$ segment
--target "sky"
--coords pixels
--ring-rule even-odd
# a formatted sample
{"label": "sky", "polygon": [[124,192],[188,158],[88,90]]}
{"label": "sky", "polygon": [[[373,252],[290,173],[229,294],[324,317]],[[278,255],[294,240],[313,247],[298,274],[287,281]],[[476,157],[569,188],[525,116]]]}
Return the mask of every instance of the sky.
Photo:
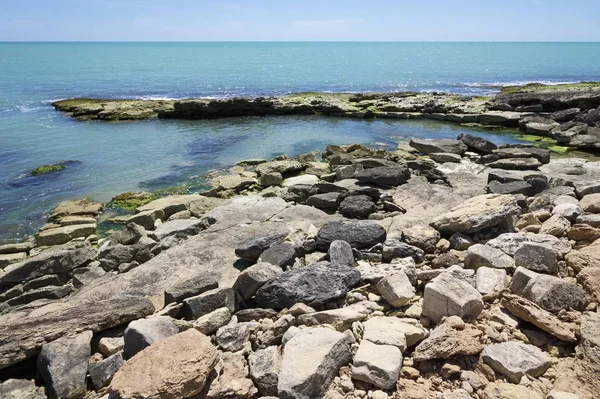
{"label": "sky", "polygon": [[74,0],[1,0],[3,4],[0,16],[0,41],[600,41],[600,0],[346,0]]}

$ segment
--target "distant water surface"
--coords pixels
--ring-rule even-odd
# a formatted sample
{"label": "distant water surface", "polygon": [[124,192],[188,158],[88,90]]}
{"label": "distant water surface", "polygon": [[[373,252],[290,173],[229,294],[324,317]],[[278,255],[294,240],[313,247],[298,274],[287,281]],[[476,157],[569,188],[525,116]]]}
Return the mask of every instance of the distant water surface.
{"label": "distant water surface", "polygon": [[[600,43],[0,43],[0,240],[26,237],[40,227],[50,209],[61,200],[85,195],[104,202],[122,191],[163,188],[183,182],[189,182],[213,169],[225,168],[243,158],[271,157],[281,153],[293,155],[312,150],[323,150],[327,144],[361,143],[394,146],[397,141],[412,137],[454,137],[467,129],[433,122],[365,121],[312,117],[272,118],[246,118],[215,121],[149,121],[125,123],[79,122],[60,116],[49,104],[52,100],[72,97],[147,98],[225,97],[241,95],[267,95],[304,91],[448,91],[471,95],[491,94],[501,85],[534,82],[553,83],[600,80]],[[64,172],[34,178],[27,175],[37,165],[73,160]],[[497,142],[514,141],[511,135],[497,134],[489,136]]]}

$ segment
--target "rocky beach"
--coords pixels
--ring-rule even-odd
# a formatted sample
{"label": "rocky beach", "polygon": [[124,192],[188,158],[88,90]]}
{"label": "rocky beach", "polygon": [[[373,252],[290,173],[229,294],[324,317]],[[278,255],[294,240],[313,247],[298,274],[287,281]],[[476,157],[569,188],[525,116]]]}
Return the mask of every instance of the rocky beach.
{"label": "rocky beach", "polygon": [[35,238],[0,248],[0,398],[116,399],[177,398],[383,399],[387,398],[478,399],[594,399],[600,394],[600,315],[600,162],[568,155],[576,149],[595,156],[600,149],[600,84],[584,83],[576,85],[505,87],[494,97],[470,97],[441,93],[305,93],[274,97],[176,100],[123,100],[73,99],[54,102],[56,110],[81,121],[134,121],[151,118],[196,120],[246,116],[310,115],[354,118],[433,119],[485,129],[513,127],[529,137],[532,144],[498,144],[471,133],[452,139],[414,139],[391,150],[359,145],[335,146],[294,157],[240,160],[226,172],[210,175],[211,190],[163,197],[150,193],[128,193],[118,198],[119,205],[136,211],[120,218],[122,229],[102,237],[97,226],[107,204],[78,198],[60,203]]}

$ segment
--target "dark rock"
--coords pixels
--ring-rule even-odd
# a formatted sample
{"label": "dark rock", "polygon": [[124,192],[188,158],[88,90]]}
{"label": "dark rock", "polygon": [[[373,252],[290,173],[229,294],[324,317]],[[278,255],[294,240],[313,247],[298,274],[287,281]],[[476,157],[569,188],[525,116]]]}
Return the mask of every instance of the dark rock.
{"label": "dark rock", "polygon": [[557,111],[551,114],[550,118],[558,122],[565,122],[573,120],[581,111],[579,108],[570,108],[563,110]]}
{"label": "dark rock", "polygon": [[421,249],[417,247],[401,242],[396,242],[391,244],[387,244],[383,246],[382,258],[384,262],[391,262],[393,259],[400,258],[412,257],[416,263],[422,262],[425,252]]}
{"label": "dark rock", "polygon": [[353,253],[352,248],[349,243],[341,240],[336,240],[331,243],[328,252],[329,261],[333,264],[336,265],[354,267],[354,257]]}
{"label": "dark rock", "polygon": [[252,309],[245,309],[238,311],[235,315],[240,323],[241,322],[258,321],[262,319],[274,319],[278,316],[278,312],[272,309],[250,308]]}
{"label": "dark rock", "polygon": [[348,189],[347,189],[336,184],[324,182],[321,182],[314,185],[317,189],[319,194],[334,193],[338,193],[342,194],[348,192]]}
{"label": "dark rock", "polygon": [[168,337],[177,334],[179,330],[172,321],[171,317],[161,316],[158,316],[145,319],[136,320],[130,323],[124,332],[124,350],[123,354],[125,359],[129,359],[153,343],[157,341]]}
{"label": "dark rock", "polygon": [[110,238],[110,240],[113,245],[119,244],[128,245],[134,244],[138,242],[140,238],[147,236],[146,229],[138,224],[132,223],[128,223],[125,228],[118,232],[113,234]]}
{"label": "dark rock", "polygon": [[117,269],[121,264],[136,261],[139,263],[143,263],[151,259],[152,255],[147,246],[142,243],[131,245],[125,245],[119,244],[112,246],[110,246],[100,251],[99,255],[98,255],[101,266],[104,270],[108,271]]}
{"label": "dark rock", "polygon": [[376,212],[376,206],[368,196],[362,195],[353,195],[345,198],[340,204],[339,208],[339,212],[343,215],[350,218],[366,218],[372,213]]}
{"label": "dark rock", "polygon": [[542,164],[537,159],[531,158],[503,158],[487,165],[491,168],[496,168],[514,170],[524,170],[535,169],[539,168]]}
{"label": "dark rock", "polygon": [[275,278],[283,272],[282,268],[270,263],[257,263],[241,272],[233,286],[233,288],[244,300],[248,300],[254,296],[256,292],[261,286]]}
{"label": "dark rock", "polygon": [[258,290],[255,297],[259,306],[266,308],[281,309],[290,307],[297,303],[304,303],[311,306],[320,306],[334,299],[342,298],[360,280],[360,273],[352,267],[334,265],[328,262],[320,262],[309,266],[286,271],[275,279],[264,285]]}
{"label": "dark rock", "polygon": [[460,140],[469,148],[476,151],[488,154],[494,153],[492,152],[499,147],[497,145],[490,141],[482,138],[478,136],[470,134],[462,134],[458,136],[458,140]]}
{"label": "dark rock", "polygon": [[332,242],[338,240],[342,240],[348,242],[354,248],[360,249],[374,246],[375,244],[384,242],[386,237],[386,232],[384,228],[377,223],[370,221],[333,221],[325,224],[319,231],[317,238],[317,249],[327,250]]}
{"label": "dark rock", "polygon": [[66,284],[68,281],[68,277],[66,273],[59,274],[52,274],[43,276],[29,281],[23,285],[23,290],[26,291],[43,287],[50,286],[57,286]]}
{"label": "dark rock", "polygon": [[21,295],[17,297],[11,299],[6,302],[8,305],[13,306],[27,304],[36,300],[45,299],[58,299],[63,298],[73,292],[73,287],[69,285],[63,286],[50,286],[28,291]]}
{"label": "dark rock", "polygon": [[370,198],[373,202],[378,202],[381,196],[381,193],[379,189],[372,187],[363,187],[358,189],[350,191],[345,194],[342,195],[343,198],[346,198],[350,196],[366,196]]}
{"label": "dark rock", "polygon": [[218,288],[213,290],[205,292],[197,296],[191,297],[184,300],[184,306],[183,310],[186,318],[192,320],[196,319],[215,310],[226,306],[233,314],[236,309],[236,305],[235,294],[232,288]]}
{"label": "dark rock", "polygon": [[550,150],[532,147],[527,147],[523,145],[518,146],[520,147],[505,147],[494,150],[494,153],[498,155],[503,159],[510,158],[510,159],[521,158],[532,158],[537,159],[540,163],[544,164],[548,164],[550,160]]}
{"label": "dark rock", "polygon": [[236,255],[243,259],[255,262],[264,251],[272,245],[283,241],[289,233],[283,232],[272,232],[265,236],[255,237],[240,244],[235,250]]}
{"label": "dark rock", "polygon": [[335,212],[338,207],[338,201],[341,194],[338,192],[327,192],[329,193],[317,194],[312,196],[307,199],[306,205],[312,206],[318,209],[328,212]]}
{"label": "dark rock", "polygon": [[190,297],[199,295],[207,291],[215,289],[218,287],[218,283],[214,277],[207,274],[203,275],[200,275],[193,277],[188,280],[175,284],[165,289],[165,305],[174,302],[181,302]]}
{"label": "dark rock", "polygon": [[527,196],[531,196],[536,194],[536,193],[532,185],[524,181],[516,181],[505,183],[501,183],[497,181],[493,181],[488,184],[487,188],[488,192],[495,194],[522,194]]}
{"label": "dark rock", "polygon": [[467,151],[467,147],[462,141],[458,140],[442,139],[438,140],[434,139],[413,139],[409,141],[409,145],[414,148],[418,151],[425,154],[436,153],[451,153],[461,155]]}
{"label": "dark rock", "polygon": [[318,191],[316,187],[312,185],[301,184],[297,184],[291,186],[287,188],[287,192],[285,196],[281,196],[287,201],[291,201],[299,203],[304,203],[309,197],[314,195],[318,193]]}
{"label": "dark rock", "polygon": [[577,120],[575,121],[584,123],[590,126],[596,126],[596,123],[600,122],[600,110],[596,109],[591,109],[586,112],[581,114],[574,119]]}
{"label": "dark rock", "polygon": [[64,399],[78,399],[83,397],[86,392],[86,378],[88,366],[88,362],[91,351],[90,343],[93,334],[92,331],[86,331],[74,337],[63,337],[44,345],[37,360],[37,367],[39,372],[46,384],[50,393],[50,397]]}
{"label": "dark rock", "polygon": [[296,256],[296,252],[295,247],[291,243],[287,242],[276,244],[271,245],[268,249],[263,252],[259,258],[258,262],[266,262],[280,267],[284,269],[294,264]]}
{"label": "dark rock", "polygon": [[356,178],[359,182],[387,186],[397,186],[406,183],[410,178],[410,171],[406,168],[399,166],[395,167],[379,167],[366,169],[357,173]]}
{"label": "dark rock", "polygon": [[379,167],[397,167],[398,165],[397,163],[386,159],[378,158],[359,158],[352,161],[353,164],[357,164],[362,165],[365,169]]}
{"label": "dark rock", "polygon": [[97,390],[108,385],[114,375],[124,363],[122,352],[119,352],[101,361],[89,365],[89,373],[92,383]]}

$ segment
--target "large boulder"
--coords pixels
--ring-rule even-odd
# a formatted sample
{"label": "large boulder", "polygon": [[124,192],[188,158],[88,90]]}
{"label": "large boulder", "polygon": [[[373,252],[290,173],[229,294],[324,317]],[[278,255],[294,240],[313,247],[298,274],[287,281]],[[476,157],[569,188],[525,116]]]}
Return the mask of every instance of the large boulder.
{"label": "large boulder", "polygon": [[477,317],[483,309],[483,301],[480,293],[470,284],[453,276],[449,273],[442,273],[425,286],[423,301],[423,315],[428,317],[438,324],[444,316],[457,316],[468,319],[473,319]]}
{"label": "large boulder", "polygon": [[414,148],[418,151],[425,154],[436,153],[450,153],[462,155],[467,150],[467,146],[464,142],[459,140],[443,139],[413,139],[409,141],[409,145]]}
{"label": "large boulder", "polygon": [[532,345],[519,342],[504,342],[497,344],[489,345],[483,351],[481,355],[482,361],[497,372],[507,377],[508,380],[514,383],[519,383],[522,376],[527,375],[534,377],[540,377],[552,364],[551,358],[538,348]]}
{"label": "large boulder", "polygon": [[370,221],[332,221],[325,224],[319,231],[317,238],[317,248],[327,250],[332,242],[338,240],[342,240],[348,242],[354,248],[361,249],[371,247],[386,240],[386,231],[380,224]]}
{"label": "large boulder", "polygon": [[151,345],[155,342],[173,335],[177,334],[179,331],[170,317],[162,316],[157,316],[144,319],[136,320],[130,323],[124,332],[124,355],[125,359],[129,359],[142,350]]}
{"label": "large boulder", "polygon": [[351,359],[351,354],[344,334],[324,328],[307,328],[298,332],[285,344],[278,384],[278,398],[283,399],[310,399],[323,397],[334,377],[338,374],[340,368],[350,363]]}
{"label": "large boulder", "polygon": [[466,133],[468,134],[462,134],[457,138],[462,141],[469,149],[489,154],[493,153],[493,150],[497,149],[497,145],[490,141],[482,138],[478,136]]}
{"label": "large boulder", "polygon": [[109,388],[110,394],[119,399],[133,399],[137,398],[154,399],[183,399],[191,397],[201,392],[210,374],[218,362],[218,353],[208,337],[192,328],[183,332],[158,342],[142,351],[123,365],[115,375]]}
{"label": "large boulder", "polygon": [[356,173],[355,176],[358,182],[386,186],[397,186],[405,183],[411,178],[410,170],[404,167],[398,166],[391,167],[387,166],[382,166],[373,168],[365,169]]}
{"label": "large boulder", "polygon": [[450,235],[457,232],[467,234],[475,233],[475,232],[498,225],[510,218],[520,214],[520,209],[514,196],[510,195],[487,194],[480,196],[474,197],[464,202],[460,205],[454,208],[449,212],[434,219],[431,225],[443,234]]}
{"label": "large boulder", "polygon": [[288,308],[297,303],[304,303],[310,305],[322,305],[331,300],[343,297],[360,279],[360,273],[352,267],[333,264],[326,262],[320,262],[306,267],[292,269],[281,274],[257,290],[255,297],[257,302],[261,307],[279,309]]}

